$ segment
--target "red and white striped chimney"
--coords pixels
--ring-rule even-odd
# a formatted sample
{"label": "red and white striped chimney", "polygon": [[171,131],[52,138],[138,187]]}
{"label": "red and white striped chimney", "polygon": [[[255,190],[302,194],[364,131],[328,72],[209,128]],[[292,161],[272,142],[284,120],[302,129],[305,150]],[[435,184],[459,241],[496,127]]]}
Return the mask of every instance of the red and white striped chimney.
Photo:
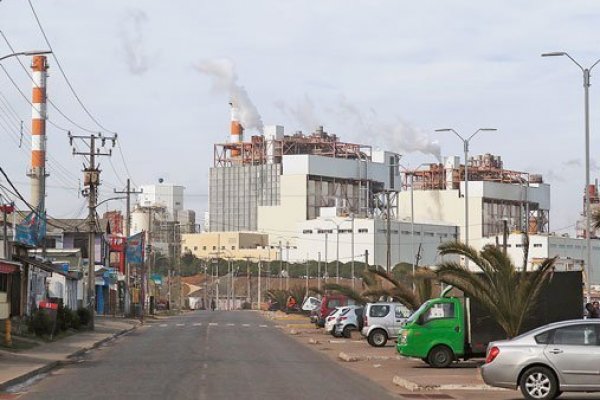
{"label": "red and white striped chimney", "polygon": [[31,179],[31,195],[30,202],[33,207],[38,207],[40,211],[44,211],[46,167],[46,85],[48,64],[46,56],[40,55],[35,55],[32,60],[32,77],[33,81],[32,102],[32,140],[31,169],[29,175]]}
{"label": "red and white striped chimney", "polygon": [[[236,104],[232,101],[229,103],[231,107],[231,116],[230,139],[230,143],[236,143],[241,144],[243,141],[243,133],[244,129],[240,122],[239,110]],[[241,152],[239,148],[231,150],[231,156],[235,157],[240,156]]]}

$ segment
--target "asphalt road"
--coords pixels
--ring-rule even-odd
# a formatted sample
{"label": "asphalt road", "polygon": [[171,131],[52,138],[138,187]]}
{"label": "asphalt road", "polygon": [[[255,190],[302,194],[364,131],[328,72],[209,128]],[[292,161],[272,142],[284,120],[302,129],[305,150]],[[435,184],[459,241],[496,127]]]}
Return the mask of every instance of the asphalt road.
{"label": "asphalt road", "polygon": [[299,344],[254,312],[198,311],[150,324],[85,355],[77,362],[57,370],[23,390],[20,399],[197,399],[201,400],[260,399],[345,399],[389,399],[394,398],[376,385]]}

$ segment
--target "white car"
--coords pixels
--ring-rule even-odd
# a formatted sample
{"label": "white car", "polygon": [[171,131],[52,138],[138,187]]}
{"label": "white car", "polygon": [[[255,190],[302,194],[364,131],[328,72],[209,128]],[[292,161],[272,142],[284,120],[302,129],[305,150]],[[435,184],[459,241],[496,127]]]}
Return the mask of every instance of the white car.
{"label": "white car", "polygon": [[332,333],[336,323],[338,317],[342,309],[346,308],[344,307],[336,307],[325,319],[325,331],[328,333]]}

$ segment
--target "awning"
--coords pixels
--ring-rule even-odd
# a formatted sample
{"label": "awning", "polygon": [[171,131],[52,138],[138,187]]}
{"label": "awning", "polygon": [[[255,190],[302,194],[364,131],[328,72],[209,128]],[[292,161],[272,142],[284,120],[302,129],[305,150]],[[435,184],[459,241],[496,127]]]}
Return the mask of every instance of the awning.
{"label": "awning", "polygon": [[20,264],[18,263],[2,260],[0,260],[0,274],[10,274],[21,271],[20,270]]}

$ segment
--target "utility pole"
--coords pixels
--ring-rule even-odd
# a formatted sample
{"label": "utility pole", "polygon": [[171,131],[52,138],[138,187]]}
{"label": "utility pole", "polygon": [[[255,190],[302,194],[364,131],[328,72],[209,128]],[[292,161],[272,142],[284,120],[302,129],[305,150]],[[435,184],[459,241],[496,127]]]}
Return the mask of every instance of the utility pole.
{"label": "utility pole", "polygon": [[321,273],[321,252],[318,252],[317,276],[317,287],[319,291],[321,288],[321,278],[322,280]]}
{"label": "utility pole", "polygon": [[[73,147],[73,155],[79,155],[84,157],[89,157],[89,165],[84,168],[84,185],[88,188],[84,189],[83,195],[88,197],[88,209],[89,213],[88,217],[89,229],[88,254],[88,308],[90,312],[90,328],[94,330],[95,298],[95,242],[97,222],[96,216],[97,194],[97,188],[100,184],[100,170],[96,163],[96,156],[112,156],[112,148],[107,152],[102,150],[105,146],[107,140],[111,141],[114,148],[117,136],[106,137],[99,133],[86,136],[75,136],[68,133],[70,145],[73,146],[73,140],[81,140],[87,147],[89,151],[78,151]],[[100,147],[96,143],[97,139],[101,141]]]}
{"label": "utility pole", "polygon": [[386,226],[386,270],[389,275],[391,272],[391,207],[390,192],[386,190],[386,219],[387,217]]}
{"label": "utility pole", "polygon": [[[131,217],[130,200],[131,194],[139,194],[143,192],[143,190],[136,191],[134,188],[132,191],[130,184],[130,180],[128,177],[126,186],[126,190],[122,191],[118,191],[114,189],[115,194],[126,194],[126,213],[125,236],[126,237],[125,244],[126,249],[127,245],[129,239],[131,226]],[[129,261],[126,257],[125,270],[125,315],[129,316],[131,312],[130,285],[130,268]]]}
{"label": "utility pole", "polygon": [[261,273],[262,261],[260,256],[259,255],[258,264],[258,280],[257,285],[258,289],[257,296],[257,308],[260,312],[261,308]]}
{"label": "utility pole", "polygon": [[252,303],[251,294],[251,278],[249,265],[250,261],[250,257],[246,257],[246,272],[247,284],[247,288],[246,292],[247,300],[250,304]]}

